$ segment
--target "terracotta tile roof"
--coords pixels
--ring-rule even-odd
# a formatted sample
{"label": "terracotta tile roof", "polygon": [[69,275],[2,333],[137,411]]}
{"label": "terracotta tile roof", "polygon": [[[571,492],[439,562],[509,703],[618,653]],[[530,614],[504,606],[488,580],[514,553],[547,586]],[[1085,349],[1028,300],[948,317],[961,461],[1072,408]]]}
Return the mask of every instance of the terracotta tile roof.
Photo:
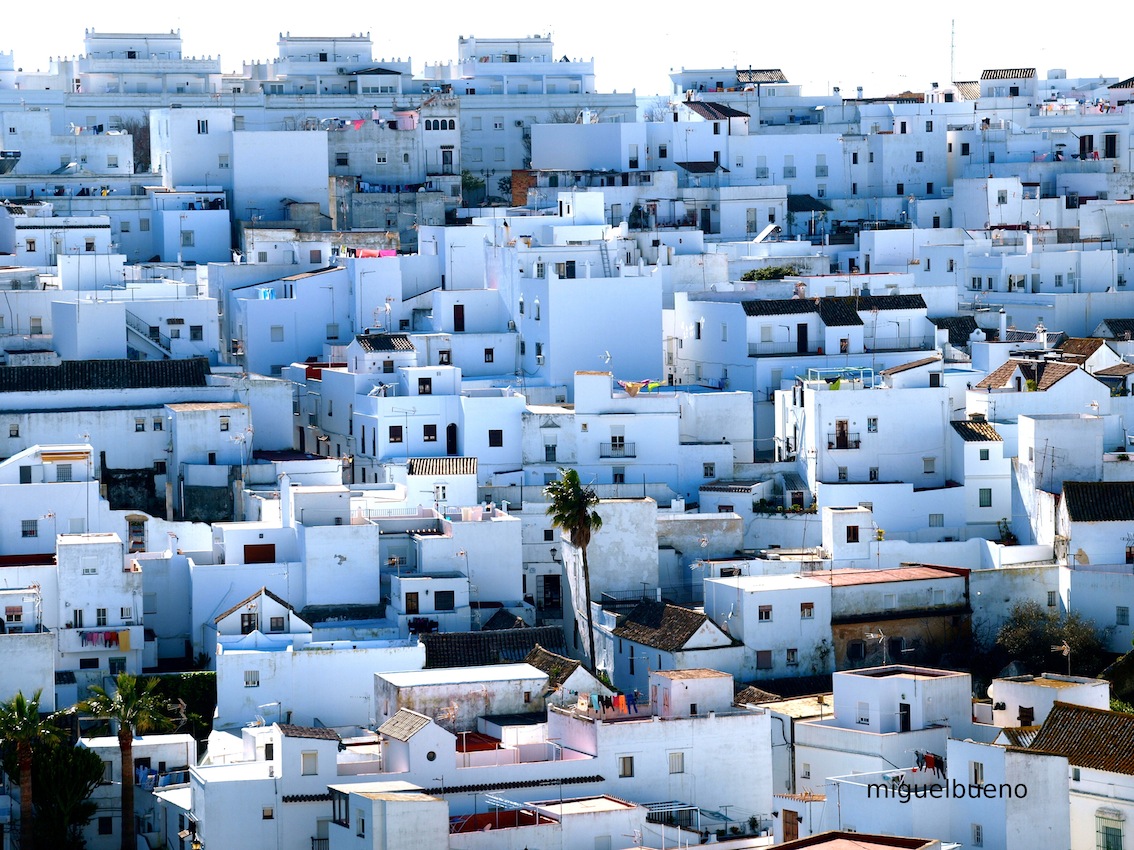
{"label": "terracotta tile roof", "polygon": [[1070,519],[1079,522],[1121,522],[1134,521],[1134,482],[1124,481],[1102,482],[1080,482],[1066,481],[1063,486],[1063,497]]}
{"label": "terracotta tile roof", "polygon": [[65,361],[55,366],[12,366],[0,367],[0,392],[57,392],[78,390],[195,387],[205,387],[210,370],[205,357],[176,360],[83,360]]}
{"label": "terracotta tile roof", "polygon": [[1134,373],[1134,364],[1130,363],[1121,363],[1094,371],[1095,377],[1124,377]]}
{"label": "terracotta tile roof", "polygon": [[1028,749],[1065,756],[1070,765],[1134,776],[1134,715],[1057,702]]}
{"label": "terracotta tile roof", "polygon": [[266,596],[284,607],[293,613],[296,613],[293,607],[283,599],[266,588],[262,587],[244,599],[234,605],[219,615],[214,619],[214,623],[217,623],[253,601],[262,595]]}
{"label": "terracotta tile roof", "polygon": [[748,300],[741,302],[746,316],[769,316],[814,313],[818,313],[825,325],[836,327],[860,325],[864,324],[861,314],[875,310],[925,309],[926,305],[922,295],[909,295],[852,296],[797,299]]}
{"label": "terracotta tile roof", "polygon": [[1108,329],[1115,339],[1123,339],[1128,332],[1134,338],[1134,318],[1108,318],[1102,322]]}
{"label": "terracotta tile roof", "polygon": [[404,742],[409,741],[415,734],[429,725],[432,721],[429,717],[406,708],[401,708],[378,728],[379,734],[392,739]]}
{"label": "terracotta tile roof", "polygon": [[748,704],[758,704],[764,702],[769,702],[779,700],[779,696],[759,688],[751,684],[737,692],[734,698],[734,705],[741,706]]}
{"label": "terracotta tile roof", "polygon": [[1108,86],[1109,89],[1113,89],[1134,88],[1134,77],[1129,77]]}
{"label": "terracotta tile roof", "polygon": [[1068,338],[1058,347],[1066,359],[1072,359],[1085,360],[1106,344],[1104,340],[1097,338]]}
{"label": "terracotta tile roof", "polygon": [[1045,391],[1067,376],[1080,370],[1075,364],[1052,361],[1040,361],[1011,359],[992,372],[976,385],[976,388],[987,389],[1012,388],[1011,381],[1017,369],[1021,371],[1025,381],[1035,381],[1038,390]]}
{"label": "terracotta tile roof", "polygon": [[949,316],[934,318],[930,320],[938,329],[946,329],[948,333],[948,342],[955,347],[965,347],[969,345],[969,340],[972,334],[978,327],[974,316]]}
{"label": "terracotta tile roof", "polygon": [[1003,438],[993,426],[986,421],[969,419],[954,421],[950,423],[953,428],[965,442],[1002,442]]}
{"label": "terracotta tile roof", "polygon": [[748,118],[749,114],[722,103],[692,100],[684,103],[691,111],[707,120],[714,121],[726,120],[730,118]]}
{"label": "terracotta tile roof", "polygon": [[520,628],[490,631],[438,633],[421,634],[419,638],[426,650],[426,668],[462,667],[521,662],[537,644],[563,655],[567,652],[563,629],[553,626]]}
{"label": "terracotta tile roof", "polygon": [[701,627],[709,621],[706,614],[663,602],[643,600],[631,610],[613,631],[615,636],[663,651],[674,652],[682,650]]}
{"label": "terracotta tile roof", "polygon": [[524,661],[549,675],[549,688],[553,690],[558,688],[581,666],[581,662],[552,652],[537,644],[525,658]]}
{"label": "terracotta tile roof", "polygon": [[414,351],[415,347],[407,334],[375,333],[377,334],[357,334],[355,339],[363,350],[367,352]]}
{"label": "terracotta tile roof", "polygon": [[676,165],[688,172],[694,174],[713,174],[719,171],[728,173],[729,169],[714,161],[687,161],[683,162],[675,162]]}
{"label": "terracotta tile roof", "polygon": [[1002,729],[1002,732],[1007,739],[1010,746],[1025,748],[1029,747],[1039,732],[1041,728],[1040,726],[1026,726],[1024,727],[1006,727]]}
{"label": "terracotta tile roof", "polygon": [[481,626],[481,631],[496,631],[505,629],[520,628],[526,627],[526,623],[522,618],[507,610],[501,607]]}
{"label": "terracotta tile roof", "polygon": [[885,369],[881,370],[880,374],[884,375],[891,375],[900,373],[936,363],[941,362],[942,358],[935,355]]}
{"label": "terracotta tile roof", "polygon": [[428,457],[410,458],[407,462],[407,475],[441,476],[456,475],[477,475],[478,458],[474,456],[470,457],[444,456],[442,457]]}
{"label": "terracotta tile roof", "polygon": [[763,482],[752,480],[736,481],[716,480],[702,485],[699,489],[704,492],[721,492],[745,494],[752,494],[754,488]]}
{"label": "terracotta tile roof", "polygon": [[742,84],[755,83],[787,83],[788,80],[781,69],[737,69],[736,73],[738,82]]}
{"label": "terracotta tile roof", "polygon": [[282,795],[280,800],[284,803],[302,803],[325,802],[331,801],[332,797],[330,792],[319,794],[300,794]]}
{"label": "terracotta tile roof", "polygon": [[288,724],[278,724],[281,733],[284,737],[323,740],[331,740],[336,741],[340,740],[339,734],[333,729],[326,727],[317,727],[303,726]]}
{"label": "terracotta tile roof", "polygon": [[992,69],[982,71],[981,80],[1007,80],[1030,79],[1036,77],[1036,70],[1033,66],[1032,68]]}
{"label": "terracotta tile roof", "polygon": [[969,570],[962,568],[916,565],[911,565],[890,569],[859,570],[855,569],[841,569],[814,574],[813,577],[834,587],[919,580],[948,579],[962,577],[968,574]]}
{"label": "terracotta tile roof", "polygon": [[979,100],[980,96],[980,86],[979,81],[954,81],[953,85],[964,100]]}

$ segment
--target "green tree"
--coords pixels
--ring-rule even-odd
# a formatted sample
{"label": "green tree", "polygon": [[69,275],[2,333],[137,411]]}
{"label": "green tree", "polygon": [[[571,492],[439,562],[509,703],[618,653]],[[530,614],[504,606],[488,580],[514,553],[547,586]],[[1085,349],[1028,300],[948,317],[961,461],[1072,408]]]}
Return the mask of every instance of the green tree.
{"label": "green tree", "polygon": [[581,551],[589,656],[588,666],[592,674],[596,668],[596,658],[591,606],[591,584],[587,551],[593,534],[602,528],[602,518],[592,509],[600,500],[591,486],[582,486],[577,470],[560,468],[561,479],[546,486],[546,493],[550,500],[547,514],[551,516],[553,525],[561,529],[565,538]]}
{"label": "green tree", "polygon": [[1009,617],[998,633],[996,643],[1010,658],[1019,661],[1031,672],[1036,674],[1046,671],[1062,671],[1066,669],[1067,662],[1062,655],[1051,649],[1066,643],[1070,650],[1070,665],[1073,672],[1093,676],[1102,668],[1106,652],[1093,622],[1076,613],[1062,616],[1042,606],[1037,601],[1030,600],[1014,606]]}
{"label": "green tree", "polygon": [[55,746],[35,748],[32,770],[35,785],[39,790],[36,797],[35,829],[38,846],[71,850],[83,850],[87,846],[82,831],[97,811],[96,803],[88,799],[103,779],[103,763],[98,754],[90,749],[63,744]]}
{"label": "green tree", "polygon": [[776,280],[781,280],[785,277],[798,274],[800,270],[796,265],[789,264],[785,265],[768,266],[749,270],[741,274],[741,280],[746,282]]}
{"label": "green tree", "polygon": [[115,681],[114,693],[110,693],[101,686],[90,686],[92,696],[76,705],[76,709],[116,724],[120,753],[122,780],[122,839],[121,844],[122,850],[135,850],[134,795],[134,776],[132,751],[133,737],[137,733],[164,731],[172,728],[172,723],[167,715],[170,710],[169,704],[154,692],[159,682],[155,677],[140,682],[133,674],[119,673]]}
{"label": "green tree", "polygon": [[35,842],[33,827],[33,754],[35,746],[59,740],[59,731],[50,718],[42,715],[39,708],[42,690],[37,690],[29,701],[20,690],[10,701],[0,703],[0,737],[15,750],[20,789],[20,850],[34,850]]}

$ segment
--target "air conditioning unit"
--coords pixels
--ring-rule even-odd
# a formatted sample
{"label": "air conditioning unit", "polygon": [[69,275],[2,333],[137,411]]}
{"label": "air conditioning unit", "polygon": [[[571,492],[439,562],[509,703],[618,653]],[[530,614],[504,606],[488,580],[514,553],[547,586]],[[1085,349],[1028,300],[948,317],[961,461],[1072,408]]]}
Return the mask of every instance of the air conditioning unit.
{"label": "air conditioning unit", "polygon": [[545,364],[545,356],[541,354],[536,356],[536,361],[537,365],[541,366]]}
{"label": "air conditioning unit", "polygon": [[516,120],[515,122],[515,126],[518,127],[523,127],[525,123],[521,120]]}
{"label": "air conditioning unit", "polygon": [[507,326],[509,331],[516,331],[516,323],[512,320],[508,320]]}
{"label": "air conditioning unit", "polygon": [[338,75],[344,75],[348,73],[348,69],[345,67],[338,67],[336,70]]}

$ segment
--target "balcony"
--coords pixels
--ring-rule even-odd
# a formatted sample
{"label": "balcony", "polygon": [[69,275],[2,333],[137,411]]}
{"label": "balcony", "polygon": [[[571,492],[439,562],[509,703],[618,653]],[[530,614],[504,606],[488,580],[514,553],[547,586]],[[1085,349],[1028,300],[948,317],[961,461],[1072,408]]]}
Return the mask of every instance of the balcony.
{"label": "balcony", "polygon": [[840,450],[859,449],[861,445],[860,434],[853,432],[830,432],[828,435],[828,449],[833,450]]}
{"label": "balcony", "polygon": [[323,838],[311,837],[311,850],[329,850],[329,838]]}
{"label": "balcony", "polygon": [[616,459],[636,457],[636,444],[632,442],[604,442],[599,444],[599,450],[600,458],[609,458]]}

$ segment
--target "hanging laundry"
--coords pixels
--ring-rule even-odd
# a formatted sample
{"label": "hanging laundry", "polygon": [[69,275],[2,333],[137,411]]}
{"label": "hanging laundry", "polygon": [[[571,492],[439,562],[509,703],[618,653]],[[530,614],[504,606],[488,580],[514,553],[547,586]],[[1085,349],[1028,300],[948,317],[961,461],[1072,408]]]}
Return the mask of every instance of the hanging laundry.
{"label": "hanging laundry", "polygon": [[586,711],[590,703],[589,698],[589,694],[580,693],[577,698],[576,707],[576,711]]}
{"label": "hanging laundry", "polygon": [[130,651],[131,647],[129,630],[124,630],[117,633],[117,640],[119,648],[123,651]]}
{"label": "hanging laundry", "polygon": [[600,696],[596,693],[592,693],[590,698],[592,709],[597,712],[600,710]]}
{"label": "hanging laundry", "polygon": [[637,691],[627,694],[626,698],[628,707],[628,714],[631,710],[633,714],[638,714],[637,703]]}

